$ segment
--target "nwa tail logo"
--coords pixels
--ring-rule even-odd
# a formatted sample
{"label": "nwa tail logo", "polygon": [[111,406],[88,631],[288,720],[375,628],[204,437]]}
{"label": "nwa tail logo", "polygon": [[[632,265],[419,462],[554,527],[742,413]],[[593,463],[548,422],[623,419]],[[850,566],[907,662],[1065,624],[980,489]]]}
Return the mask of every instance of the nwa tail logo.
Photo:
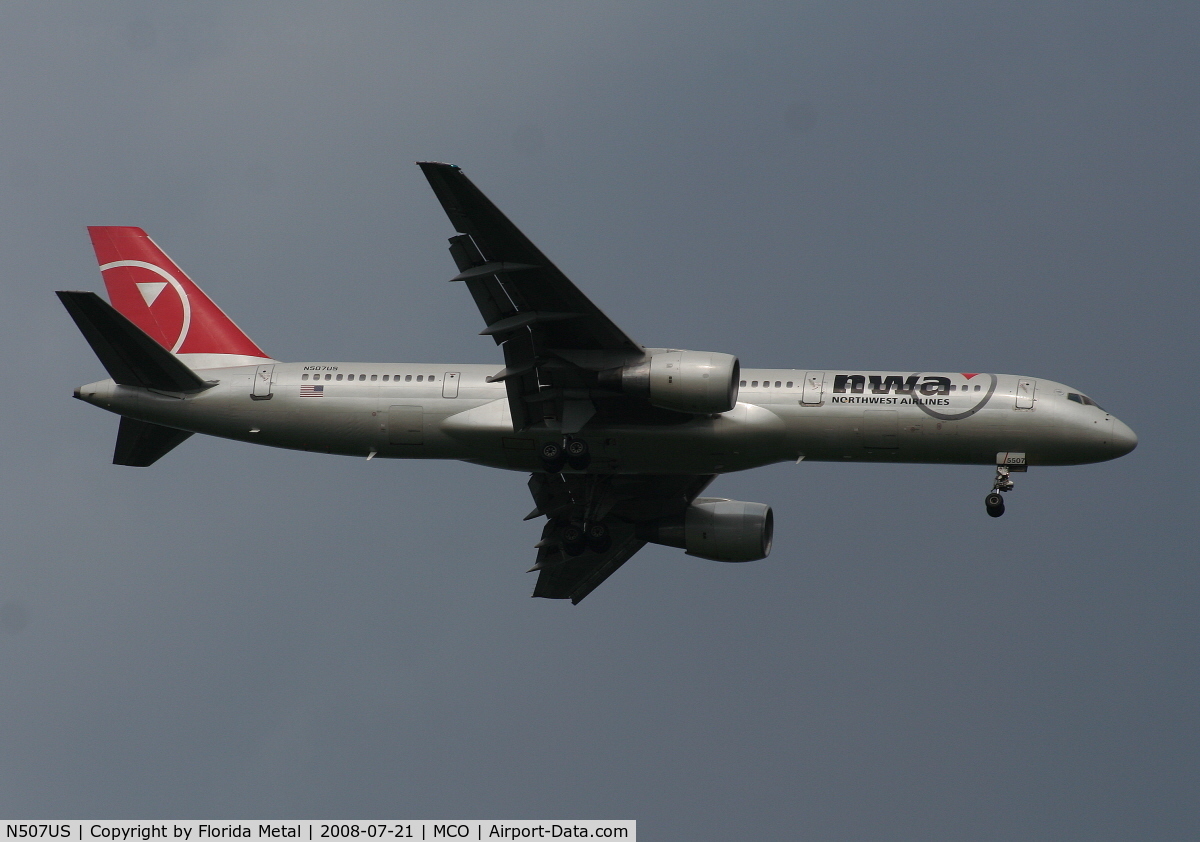
{"label": "nwa tail logo", "polygon": [[[127,268],[125,282],[131,281],[149,313],[125,313],[140,327],[173,353],[179,353],[189,333],[192,319],[192,306],[184,287],[173,275],[161,267],[149,262],[137,260],[120,260],[100,265],[102,274],[110,269]],[[154,274],[150,276],[128,270],[145,270]],[[129,303],[128,299],[123,303],[126,309]],[[170,287],[171,293],[163,294]]]}
{"label": "nwa tail logo", "polygon": [[112,306],[170,352],[178,354],[219,354],[268,358],[141,229],[136,227],[92,226],[89,231]]}
{"label": "nwa tail logo", "polygon": [[[983,408],[995,391],[997,380],[995,375],[982,375],[975,373],[957,375],[967,382],[955,384],[956,377],[951,375],[914,373],[894,375],[880,374],[838,374],[834,376],[831,404],[872,404],[917,406],[923,413],[940,420],[959,420],[969,417]],[[990,381],[986,389],[970,382],[977,377],[987,377]],[[959,407],[957,396],[962,396],[966,405]]]}

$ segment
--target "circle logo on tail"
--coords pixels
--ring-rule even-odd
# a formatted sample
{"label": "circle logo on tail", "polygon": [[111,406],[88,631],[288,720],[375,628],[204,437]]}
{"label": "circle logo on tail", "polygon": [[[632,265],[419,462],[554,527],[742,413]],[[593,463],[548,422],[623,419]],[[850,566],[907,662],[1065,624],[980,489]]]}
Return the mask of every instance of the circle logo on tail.
{"label": "circle logo on tail", "polygon": [[161,282],[135,282],[135,286],[149,309],[154,304],[168,285],[176,292],[182,309],[182,315],[178,334],[169,350],[173,353],[178,353],[187,337],[190,328],[192,314],[190,300],[181,283],[172,275],[161,267],[148,262],[136,260],[118,260],[99,266],[102,273],[110,269],[125,267],[145,269],[165,279]]}

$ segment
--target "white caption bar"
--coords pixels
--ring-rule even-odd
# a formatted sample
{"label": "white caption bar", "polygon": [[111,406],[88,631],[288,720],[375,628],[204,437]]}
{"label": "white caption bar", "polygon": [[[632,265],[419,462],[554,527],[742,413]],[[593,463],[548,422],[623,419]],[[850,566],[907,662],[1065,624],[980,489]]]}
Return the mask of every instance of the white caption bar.
{"label": "white caption bar", "polygon": [[317,842],[383,840],[515,840],[538,839],[595,839],[636,840],[636,820],[415,820],[366,821],[362,820],[296,821],[271,820],[213,821],[5,821],[3,839],[54,840],[89,842],[149,842],[153,840],[171,840],[175,842],[210,842],[214,840],[313,840]]}

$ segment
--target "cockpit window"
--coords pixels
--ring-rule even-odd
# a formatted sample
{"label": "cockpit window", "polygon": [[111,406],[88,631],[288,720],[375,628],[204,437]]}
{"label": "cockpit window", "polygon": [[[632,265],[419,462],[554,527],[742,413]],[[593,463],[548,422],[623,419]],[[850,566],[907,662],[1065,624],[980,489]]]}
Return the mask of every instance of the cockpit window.
{"label": "cockpit window", "polygon": [[1084,405],[1094,406],[1102,411],[1107,412],[1107,411],[1093,400],[1087,396],[1075,393],[1068,393],[1067,396],[1068,399]]}

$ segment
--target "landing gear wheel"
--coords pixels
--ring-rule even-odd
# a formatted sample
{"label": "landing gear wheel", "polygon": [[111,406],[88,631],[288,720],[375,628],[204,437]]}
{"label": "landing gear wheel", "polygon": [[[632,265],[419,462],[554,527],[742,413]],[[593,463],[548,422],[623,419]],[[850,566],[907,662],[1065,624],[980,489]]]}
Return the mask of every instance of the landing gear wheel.
{"label": "landing gear wheel", "polygon": [[556,474],[561,472],[562,468],[565,463],[567,458],[562,447],[557,442],[547,442],[541,449],[540,455],[544,470],[548,473]]}
{"label": "landing gear wheel", "polygon": [[590,525],[586,531],[586,541],[588,548],[597,553],[604,553],[611,547],[612,541],[610,531],[607,525],[600,523],[595,523]]}
{"label": "landing gear wheel", "polygon": [[578,556],[585,550],[587,537],[582,527],[574,524],[570,524],[563,529],[561,535],[561,539],[564,552],[569,556]]}
{"label": "landing gear wheel", "polygon": [[567,441],[565,449],[567,462],[572,469],[581,471],[587,468],[590,463],[590,450],[586,441],[572,438]]}
{"label": "landing gear wheel", "polygon": [[999,517],[1003,515],[1005,510],[1004,500],[1001,494],[996,492],[991,492],[985,499],[985,505],[987,514],[992,517]]}

